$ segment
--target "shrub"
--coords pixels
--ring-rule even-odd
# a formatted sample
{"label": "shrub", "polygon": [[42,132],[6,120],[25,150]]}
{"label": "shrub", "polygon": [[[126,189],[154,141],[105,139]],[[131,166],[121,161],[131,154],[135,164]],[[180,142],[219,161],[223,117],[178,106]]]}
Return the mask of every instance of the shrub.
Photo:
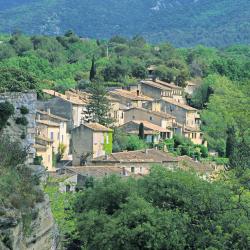
{"label": "shrub", "polygon": [[29,109],[27,107],[23,106],[21,106],[20,111],[21,114],[24,115],[28,114],[29,113]]}
{"label": "shrub", "polygon": [[6,101],[7,102],[1,103],[0,104],[0,132],[7,124],[7,122],[10,117],[10,116],[14,114],[14,107],[11,103]]}
{"label": "shrub", "polygon": [[23,131],[20,137],[23,141],[26,137],[26,135],[25,131]]}
{"label": "shrub", "polygon": [[15,121],[16,121],[16,124],[26,126],[28,125],[28,119],[27,121],[26,117],[22,116],[23,117],[17,117]]}
{"label": "shrub", "polygon": [[36,165],[42,165],[43,157],[42,156],[38,156],[36,155],[34,159],[34,160],[33,164]]}

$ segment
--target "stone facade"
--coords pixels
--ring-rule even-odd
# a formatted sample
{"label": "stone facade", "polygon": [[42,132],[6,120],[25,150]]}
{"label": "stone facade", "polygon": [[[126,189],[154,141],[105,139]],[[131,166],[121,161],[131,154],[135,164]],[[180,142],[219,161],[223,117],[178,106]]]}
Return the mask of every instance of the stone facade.
{"label": "stone facade", "polygon": [[[88,156],[94,158],[108,154],[112,152],[112,130],[104,127],[98,124],[91,124],[85,123],[87,124],[82,124],[76,128],[71,131],[71,149],[73,161],[73,166],[78,166],[82,165],[83,158]],[[99,128],[95,129],[90,126],[94,125],[101,126],[100,130]]]}
{"label": "stone facade", "polygon": [[29,113],[25,115],[26,118],[28,122],[28,124],[26,127],[24,133],[25,131],[26,137],[23,139],[21,139],[21,134],[23,133],[22,129],[18,129],[16,124],[15,124],[11,127],[6,128],[6,133],[10,134],[12,138],[16,139],[21,141],[23,147],[28,149],[28,163],[32,163],[36,152],[34,147],[35,143],[36,127],[36,120],[35,122],[36,112],[37,94],[34,92],[8,92],[4,93],[0,93],[0,102],[3,102],[8,101],[14,106],[15,110],[15,117],[19,117],[21,116],[20,111],[21,106],[28,108],[29,112]]}

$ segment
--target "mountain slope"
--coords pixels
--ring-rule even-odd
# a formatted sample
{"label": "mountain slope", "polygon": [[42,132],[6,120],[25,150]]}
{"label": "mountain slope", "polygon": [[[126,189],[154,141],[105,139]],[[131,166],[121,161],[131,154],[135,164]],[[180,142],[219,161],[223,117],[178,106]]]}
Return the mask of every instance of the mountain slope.
{"label": "mountain slope", "polygon": [[28,33],[57,34],[64,33],[67,29],[72,29],[80,35],[86,37],[103,38],[107,38],[117,34],[125,36],[132,36],[138,34],[145,36],[149,40],[155,42],[167,40],[178,46],[192,46],[196,44],[203,44],[213,46],[223,46],[235,43],[250,43],[250,0],[244,0],[154,0],[106,0],[102,1],[98,0],[37,0],[33,1],[29,0],[13,0],[10,5],[9,0],[0,0],[0,31],[5,32],[10,32],[14,29],[20,29]]}

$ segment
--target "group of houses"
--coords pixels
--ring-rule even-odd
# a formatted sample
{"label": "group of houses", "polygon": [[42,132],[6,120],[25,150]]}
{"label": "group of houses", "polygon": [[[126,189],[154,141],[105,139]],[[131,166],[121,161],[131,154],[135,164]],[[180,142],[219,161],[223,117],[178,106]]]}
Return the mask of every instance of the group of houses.
{"label": "group of houses", "polygon": [[171,168],[178,165],[178,161],[169,154],[156,149],[157,145],[162,141],[172,137],[176,134],[180,134],[188,138],[196,144],[206,144],[200,129],[200,116],[198,110],[188,105],[185,97],[186,93],[191,94],[195,86],[190,82],[185,89],[174,84],[161,81],[157,79],[150,78],[139,82],[135,85],[124,88],[112,88],[107,94],[110,104],[109,116],[113,121],[112,128],[117,127],[121,129],[129,135],[138,135],[139,131],[139,127],[143,124],[144,130],[144,140],[155,148],[141,151],[112,153],[112,140],[113,130],[102,125],[91,121],[90,117],[87,115],[86,108],[90,98],[90,94],[86,92],[70,89],[63,94],[52,90],[43,90],[44,93],[50,96],[47,101],[43,101],[37,102],[36,125],[37,123],[35,146],[37,157],[41,157],[43,165],[51,172],[58,170],[55,165],[58,159],[66,165],[71,165],[71,171],[76,168],[79,173],[79,166],[86,166],[80,172],[86,171],[90,167],[98,172],[104,168],[111,169],[116,168],[116,171],[125,176],[137,174],[146,174],[152,164],[159,164],[167,165]]}

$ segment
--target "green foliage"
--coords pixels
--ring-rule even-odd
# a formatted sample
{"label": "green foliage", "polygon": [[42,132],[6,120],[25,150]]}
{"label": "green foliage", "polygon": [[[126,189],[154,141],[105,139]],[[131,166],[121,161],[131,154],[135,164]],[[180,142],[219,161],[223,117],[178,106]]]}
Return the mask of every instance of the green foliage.
{"label": "green foliage", "polygon": [[105,87],[99,82],[96,82],[96,81],[91,83],[88,89],[89,93],[91,94],[89,104],[88,102],[87,108],[87,112],[93,122],[96,122],[106,126],[111,124],[113,120],[109,117],[108,113],[110,109],[110,105],[109,101],[107,97],[107,91]]}
{"label": "green foliage", "polygon": [[139,126],[139,134],[138,135],[141,140],[144,140],[144,125],[142,122]]}
{"label": "green foliage", "polygon": [[59,191],[59,185],[60,181],[63,181],[63,179],[55,179],[49,178],[45,187],[45,193],[49,194],[51,208],[54,218],[59,228],[60,232],[60,241],[62,245],[67,244],[72,239],[70,238],[74,238],[75,228],[75,220],[71,207],[71,202],[74,198],[74,195],[71,193],[63,193]]}
{"label": "green foliage", "polygon": [[29,113],[29,109],[27,107],[23,106],[21,106],[20,111],[21,114],[24,115],[28,114]]}
{"label": "green foliage", "polygon": [[[41,33],[49,35],[53,35],[57,34],[59,30],[63,34],[69,26],[82,37],[98,37],[103,38],[110,37],[115,34],[131,37],[137,34],[142,34],[148,39],[154,42],[169,41],[179,47],[190,47],[199,44],[221,47],[236,43],[245,44],[249,44],[249,24],[248,17],[249,1],[245,0],[239,0],[239,2],[225,0],[217,1],[216,0],[197,2],[182,0],[169,2],[172,6],[165,6],[163,2],[158,5],[152,0],[146,1],[140,0],[128,2],[123,0],[116,3],[110,0],[107,2],[89,1],[85,0],[61,1],[57,0],[40,2],[28,0],[16,1],[1,1],[0,27],[0,31],[8,33],[15,27],[20,27],[26,32],[37,34]],[[73,31],[65,33],[65,39],[62,39],[62,44],[67,46],[69,42],[78,40]],[[129,44],[140,48],[145,46],[145,40],[139,36],[135,36]],[[126,39],[116,36],[109,41],[123,44],[127,43]],[[44,20],[49,20],[49,25],[45,25]],[[56,17],[50,14],[56,12]],[[239,15],[233,15],[236,11]],[[92,17],[96,17],[94,21]],[[192,16],[196,18],[189,18]]]}
{"label": "green foliage", "polygon": [[35,78],[30,74],[23,70],[21,70],[13,68],[0,68],[0,92],[9,91],[21,92],[27,90],[34,90],[38,88],[38,83],[36,78]]}
{"label": "green foliage", "polygon": [[36,165],[42,165],[43,158],[41,157],[43,156],[38,156],[36,155],[34,159],[34,160],[33,164]]}
{"label": "green foliage", "polygon": [[148,146],[143,139],[142,141],[138,136],[130,135],[128,135],[122,130],[118,128],[116,128],[114,129],[113,140],[113,152],[119,152],[127,150],[131,151],[136,150],[144,149],[148,147]]}
{"label": "green foliage", "polygon": [[250,115],[248,107],[250,99],[248,93],[247,95],[249,89],[248,85],[244,86],[238,86],[231,81],[224,77],[216,75],[211,75],[205,79],[204,84],[206,84],[213,89],[213,93],[210,97],[205,109],[201,112],[202,124],[202,128],[205,133],[205,137],[208,142],[209,147],[218,151],[221,156],[225,156],[227,132],[228,128],[233,127],[235,128],[237,137],[242,140],[243,138],[249,146],[249,139],[250,132],[249,127]]}
{"label": "green foliage", "polygon": [[26,117],[24,116],[20,116],[22,117],[17,117],[15,120],[16,124],[26,126],[28,125],[28,121]]}
{"label": "green foliage", "polygon": [[77,234],[72,235],[72,241],[79,243],[74,247],[82,247],[86,249],[180,249],[188,248],[203,249],[247,249],[249,242],[249,219],[247,215],[249,209],[247,196],[243,196],[238,200],[238,192],[241,184],[233,185],[220,182],[210,183],[201,179],[194,174],[179,171],[175,172],[167,170],[161,167],[154,167],[149,175],[140,179],[123,179],[115,176],[107,177],[102,180],[94,182],[94,186],[78,193],[73,204],[73,215]]}
{"label": "green foliage", "polygon": [[6,101],[7,102],[0,103],[0,131],[6,126],[7,122],[10,117],[10,116],[14,114],[14,106],[10,103]]}
{"label": "green foliage", "polygon": [[[31,168],[25,165],[26,157],[26,152],[18,142],[14,141],[10,141],[8,137],[0,136],[0,160],[1,158],[0,167],[0,201],[1,207],[11,209],[11,208],[18,209],[22,217],[24,225],[25,232],[29,233],[29,225],[32,218],[36,215],[36,211],[34,208],[37,202],[43,201],[43,192],[38,188],[39,182],[39,177],[35,174]],[[13,209],[13,216],[15,216],[15,212]]]}
{"label": "green foliage", "polygon": [[[106,154],[110,154],[112,153],[113,145],[113,136],[112,132],[108,132],[107,134],[107,138],[105,135],[104,140],[104,149],[106,153]],[[108,142],[107,140],[108,137]]]}

